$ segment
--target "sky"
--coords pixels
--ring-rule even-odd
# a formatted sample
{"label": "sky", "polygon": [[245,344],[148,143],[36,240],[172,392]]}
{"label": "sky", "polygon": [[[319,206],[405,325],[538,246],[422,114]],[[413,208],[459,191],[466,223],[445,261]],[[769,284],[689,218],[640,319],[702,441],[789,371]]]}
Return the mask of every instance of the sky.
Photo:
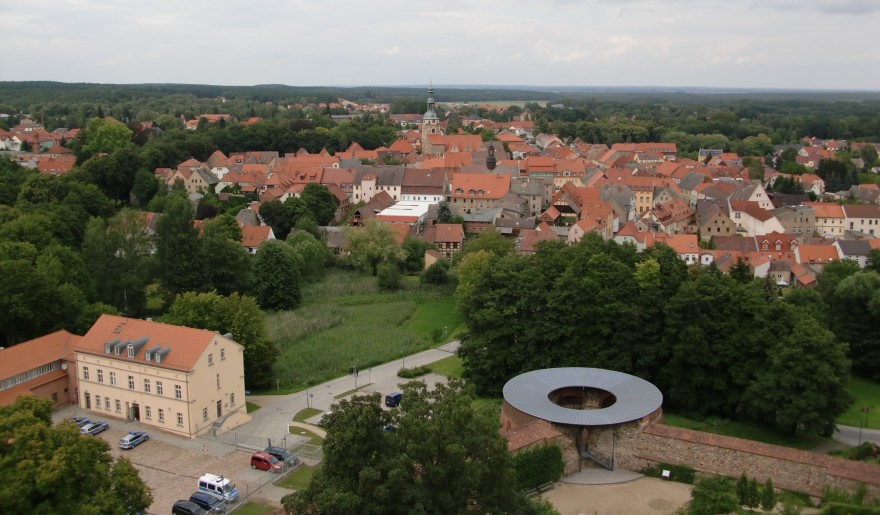
{"label": "sky", "polygon": [[294,86],[381,85],[421,85],[636,86],[880,90],[880,51],[876,42],[880,24],[880,0],[444,0],[429,2],[418,0],[0,0],[0,80],[118,83],[178,83],[232,85],[285,84]]}

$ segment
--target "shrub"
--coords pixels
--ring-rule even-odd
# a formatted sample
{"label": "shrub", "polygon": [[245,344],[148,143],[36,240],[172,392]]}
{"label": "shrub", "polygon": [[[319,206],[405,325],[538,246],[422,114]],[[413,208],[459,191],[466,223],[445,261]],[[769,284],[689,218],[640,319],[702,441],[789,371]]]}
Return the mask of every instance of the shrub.
{"label": "shrub", "polygon": [[445,284],[449,282],[449,263],[445,260],[441,260],[436,262],[426,269],[420,274],[420,282],[424,284]]}
{"label": "shrub", "polygon": [[513,462],[516,475],[518,489],[525,490],[534,488],[545,483],[558,481],[564,470],[564,464],[560,448],[555,445],[544,445],[519,452],[513,455]]}
{"label": "shrub", "polygon": [[721,476],[707,476],[699,479],[696,483],[692,492],[692,497],[686,512],[697,515],[727,513],[735,512],[739,507],[735,484],[731,479]]}
{"label": "shrub", "polygon": [[670,475],[668,479],[678,482],[688,484],[694,484],[695,478],[695,470],[685,465],[676,465],[665,463],[660,463],[644,468],[640,472],[648,477],[661,478],[663,470],[670,470]]}
{"label": "shrub", "polygon": [[397,375],[402,378],[412,378],[421,376],[430,373],[431,371],[430,367],[426,366],[418,366],[420,367],[408,368],[403,368],[399,369]]}
{"label": "shrub", "polygon": [[761,494],[761,507],[766,511],[770,511],[775,507],[776,503],[776,493],[770,478],[768,478],[763,487]]}
{"label": "shrub", "polygon": [[400,289],[402,285],[402,275],[399,268],[394,264],[385,264],[378,267],[377,275],[378,285],[381,289],[392,291]]}

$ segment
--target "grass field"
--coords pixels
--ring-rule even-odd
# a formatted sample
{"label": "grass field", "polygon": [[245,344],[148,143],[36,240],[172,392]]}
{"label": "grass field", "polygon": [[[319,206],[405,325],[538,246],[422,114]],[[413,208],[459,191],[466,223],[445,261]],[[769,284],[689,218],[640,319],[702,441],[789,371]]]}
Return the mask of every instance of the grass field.
{"label": "grass field", "polygon": [[[855,401],[852,406],[836,420],[837,424],[859,427],[867,427],[873,429],[880,429],[880,383],[862,378],[852,377],[848,385],[848,390],[855,396]],[[866,416],[865,408],[867,408],[867,417]],[[865,426],[866,418],[868,424]]]}
{"label": "grass field", "polygon": [[294,490],[302,490],[308,486],[314,474],[320,466],[321,465],[313,466],[302,465],[275,484],[278,486]]}
{"label": "grass field", "polygon": [[461,378],[463,369],[461,357],[454,355],[430,364],[432,372],[449,377]]}
{"label": "grass field", "polygon": [[274,375],[281,388],[262,393],[289,393],[304,389],[304,383],[315,384],[346,374],[353,365],[362,370],[439,344],[445,337],[455,334],[462,322],[455,311],[451,288],[423,285],[413,278],[406,278],[403,288],[397,292],[385,292],[378,289],[375,278],[354,272],[333,270],[319,283],[308,285],[303,292],[304,304],[297,310],[267,315],[268,335],[280,345],[281,353],[275,364]]}
{"label": "grass field", "polygon": [[278,510],[278,509],[271,506],[261,504],[253,502],[249,502],[234,512],[239,515],[262,515],[272,513]]}
{"label": "grass field", "polygon": [[663,412],[663,423],[670,426],[679,427],[762,442],[775,445],[805,450],[811,450],[824,445],[828,443],[829,439],[814,435],[798,433],[793,436],[762,426],[753,423],[711,418],[701,421],[666,412]]}
{"label": "grass field", "polygon": [[257,410],[261,408],[261,406],[251,402],[246,402],[246,407],[247,413],[250,413]]}
{"label": "grass field", "polygon": [[315,408],[307,408],[299,412],[293,417],[293,421],[299,422],[303,422],[307,419],[319,414],[323,411]]}

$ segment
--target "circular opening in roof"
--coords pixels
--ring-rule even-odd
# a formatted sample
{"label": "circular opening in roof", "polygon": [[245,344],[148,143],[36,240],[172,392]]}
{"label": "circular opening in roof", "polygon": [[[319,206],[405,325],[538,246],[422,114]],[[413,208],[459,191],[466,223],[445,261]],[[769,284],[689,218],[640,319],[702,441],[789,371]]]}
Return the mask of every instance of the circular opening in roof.
{"label": "circular opening in roof", "polygon": [[590,387],[568,386],[551,391],[548,395],[548,399],[553,403],[564,408],[576,410],[592,410],[608,408],[616,403],[617,399],[614,394],[606,390]]}

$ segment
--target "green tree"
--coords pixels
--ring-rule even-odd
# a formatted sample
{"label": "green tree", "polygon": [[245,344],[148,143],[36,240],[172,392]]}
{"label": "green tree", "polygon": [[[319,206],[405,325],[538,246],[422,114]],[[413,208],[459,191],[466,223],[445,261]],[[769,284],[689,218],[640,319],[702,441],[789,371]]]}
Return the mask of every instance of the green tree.
{"label": "green tree", "polygon": [[345,250],[348,254],[350,260],[357,267],[364,269],[371,270],[373,276],[377,276],[379,265],[383,263],[398,263],[404,259],[404,253],[399,247],[394,233],[389,226],[370,219],[362,228],[347,227],[343,229],[346,236]]}
{"label": "green tree", "polygon": [[465,241],[459,259],[463,258],[467,254],[481,250],[486,250],[500,256],[505,256],[513,254],[515,247],[515,241],[511,238],[504,237],[500,232],[493,230],[486,230],[481,232],[475,237],[469,238]]}
{"label": "green tree", "polygon": [[378,266],[377,278],[378,286],[382,289],[392,291],[399,290],[402,286],[402,278],[400,268],[394,263],[384,263]]}
{"label": "green tree", "polygon": [[775,508],[776,502],[776,492],[774,487],[770,478],[768,477],[761,491],[761,501],[760,503],[763,510],[767,511],[771,511]]}
{"label": "green tree", "polygon": [[291,310],[299,306],[302,300],[301,289],[301,281],[302,257],[291,247],[280,241],[271,240],[261,244],[253,260],[254,288],[254,293],[259,304],[263,309],[274,311]]}
{"label": "green tree", "polygon": [[407,236],[401,247],[405,255],[403,263],[405,271],[412,273],[417,273],[423,270],[424,266],[424,254],[427,249],[434,248],[434,245],[415,237]]}
{"label": "green tree", "polygon": [[847,343],[855,372],[880,380],[880,333],[875,329],[876,322],[880,317],[880,274],[873,270],[857,272],[841,280],[834,290],[831,300],[828,306],[829,326],[840,341]]}
{"label": "green tree", "polygon": [[[431,391],[423,382],[412,382],[402,386],[403,398],[399,410],[389,412],[381,409],[379,394],[340,400],[329,419],[324,447],[324,464],[307,488],[285,497],[282,502],[290,513],[410,513],[439,514],[475,512],[480,513],[539,513],[518,491],[506,443],[497,430],[497,417],[489,412],[475,411],[472,406],[473,392],[460,381],[453,378],[448,384],[439,383]],[[396,431],[383,431],[388,424],[397,427]]]}
{"label": "green tree", "polygon": [[145,512],[153,500],[150,490],[140,478],[136,469],[124,458],[113,459],[105,442],[99,438],[83,438],[75,425],[69,422],[53,425],[51,419],[52,401],[26,396],[17,398],[14,404],[0,408],[0,441],[4,442],[0,456],[0,502],[8,513],[64,513],[89,515],[97,513],[133,514]]}
{"label": "green tree", "polygon": [[452,213],[447,202],[442,201],[438,204],[437,219],[437,223],[452,223],[453,219]]}
{"label": "green tree", "polygon": [[687,513],[697,515],[726,514],[736,512],[739,506],[736,489],[732,480],[721,476],[708,476],[698,479],[692,491],[691,500],[687,507]]}
{"label": "green tree", "polygon": [[153,279],[153,244],[147,232],[147,218],[143,213],[128,209],[123,209],[106,223],[102,218],[92,217],[86,227],[82,248],[83,261],[95,285],[98,300],[116,307],[122,313],[128,315],[142,313],[146,305],[146,287]]}
{"label": "green tree", "polygon": [[261,310],[253,297],[233,293],[227,296],[212,292],[203,293],[187,292],[177,297],[167,313],[160,320],[166,323],[216,331],[222,334],[231,333],[234,341],[244,346],[244,356],[245,378],[247,386],[254,388],[266,388],[271,384],[273,364],[279,353],[277,345],[267,336],[265,315]]}
{"label": "green tree", "polygon": [[174,195],[167,200],[164,212],[156,223],[156,262],[160,287],[168,300],[178,294],[189,291],[206,291],[209,285],[203,258],[202,247],[197,230],[194,225],[193,209],[191,203],[185,197]]}
{"label": "green tree", "polygon": [[118,149],[131,145],[132,131],[122,123],[114,120],[99,118],[92,118],[80,132],[78,136],[81,142],[80,151],[77,155],[77,162],[81,163],[90,157],[100,153],[111,153]]}
{"label": "green tree", "polygon": [[800,429],[830,436],[833,431],[834,420],[848,408],[852,401],[846,387],[849,377],[849,361],[846,356],[847,345],[838,342],[832,333],[823,327],[815,320],[786,304],[774,304],[766,317],[776,324],[768,335],[767,341],[773,342],[767,352],[767,362],[760,370],[753,383],[748,386],[743,398],[744,410],[754,418],[773,425],[781,430],[793,433]]}
{"label": "green tree", "polygon": [[307,211],[319,226],[326,226],[332,221],[336,211],[336,203],[334,197],[326,186],[316,183],[308,183],[303,190],[300,197]]}
{"label": "green tree", "polygon": [[743,257],[738,257],[736,263],[730,267],[729,272],[730,277],[736,281],[744,284],[750,282],[755,278],[748,263],[741,258]]}
{"label": "green tree", "polygon": [[420,275],[420,282],[424,284],[447,284],[450,280],[449,269],[450,265],[449,262],[444,259],[440,259],[423,271]]}
{"label": "green tree", "polygon": [[307,231],[297,229],[286,241],[302,258],[302,277],[304,281],[311,282],[317,281],[323,274],[332,256],[329,250],[323,241],[318,240],[314,235]]}

